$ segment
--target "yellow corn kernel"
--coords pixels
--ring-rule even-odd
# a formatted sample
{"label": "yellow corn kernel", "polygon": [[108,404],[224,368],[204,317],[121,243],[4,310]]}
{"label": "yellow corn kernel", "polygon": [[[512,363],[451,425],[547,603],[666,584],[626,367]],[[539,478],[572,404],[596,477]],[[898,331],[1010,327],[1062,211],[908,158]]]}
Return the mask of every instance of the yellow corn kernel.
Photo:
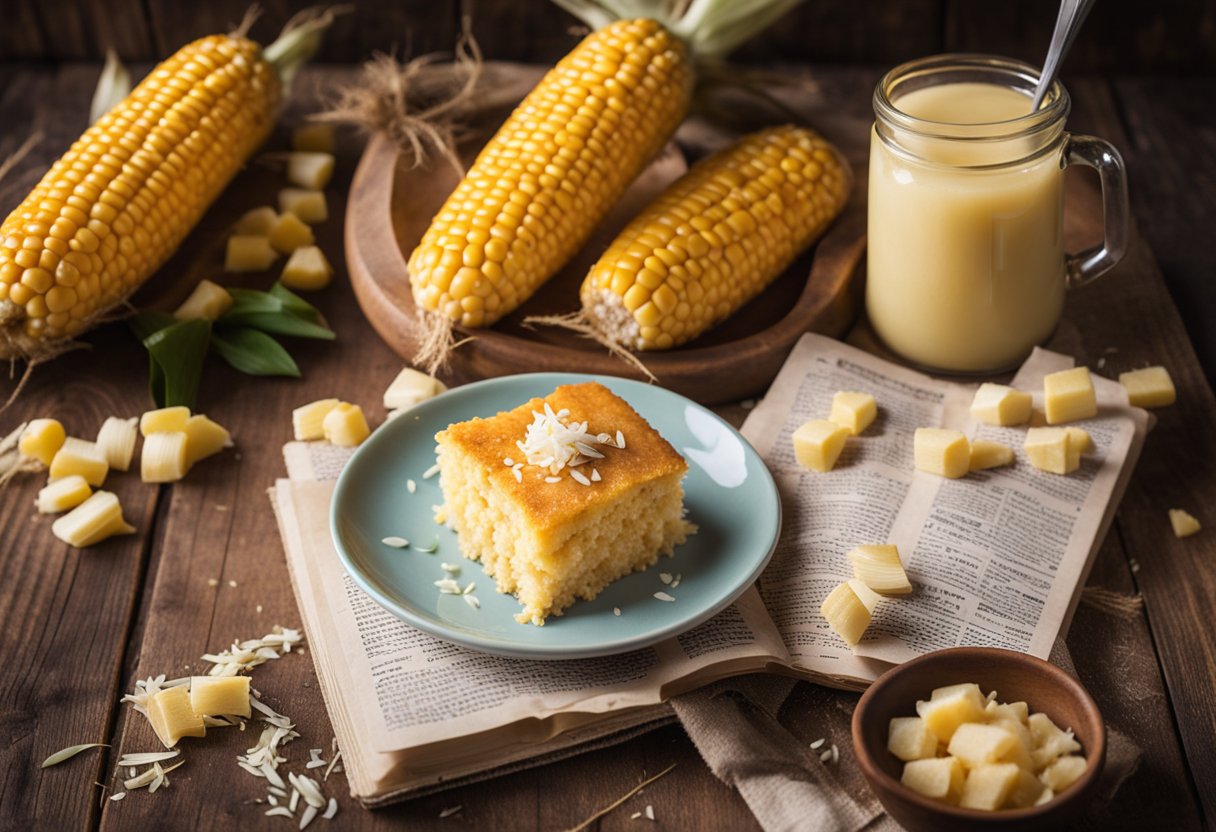
{"label": "yellow corn kernel", "polygon": [[383,403],[386,410],[407,410],[426,400],[434,397],[446,391],[448,387],[436,378],[409,367],[404,367],[385,391],[383,397]]}
{"label": "yellow corn kernel", "polygon": [[1012,464],[1015,459],[1015,454],[1012,448],[1003,444],[986,440],[977,440],[970,445],[969,471],[978,471]]}
{"label": "yellow corn kernel", "polygon": [[858,643],[871,622],[871,611],[856,593],[853,586],[846,582],[838,585],[827,597],[822,604],[820,612],[831,628],[835,632],[851,647]]}
{"label": "yellow corn kernel", "polygon": [[119,500],[114,493],[99,490],[52,524],[52,533],[60,540],[77,548],[86,548],[114,535],[134,533],[135,529],[124,521]]}
{"label": "yellow corn kernel", "polygon": [[53,458],[49,467],[49,477],[51,481],[74,475],[81,475],[91,486],[101,486],[108,472],[109,465],[95,443],[72,437],[66,437],[62,445]]}
{"label": "yellow corn kernel", "polygon": [[260,236],[268,235],[279,215],[272,206],[262,206],[251,210],[242,215],[233,228],[235,235]]}
{"label": "yellow corn kernel", "polygon": [[1027,457],[1033,466],[1041,470],[1062,475],[1070,473],[1079,465],[1080,454],[1071,451],[1071,436],[1065,428],[1043,427],[1028,429],[1024,442],[1024,449]]}
{"label": "yellow corn kernel", "polygon": [[917,428],[914,435],[914,455],[915,467],[919,470],[949,478],[959,478],[967,475],[970,465],[970,446],[967,439],[961,432],[947,429],[925,428]]}
{"label": "yellow corn kernel", "polygon": [[30,421],[22,433],[18,445],[19,452],[24,456],[40,461],[44,465],[49,466],[52,460],[63,444],[66,437],[66,433],[61,423],[54,419],[43,418]]}
{"label": "yellow corn kernel", "polygon": [[304,291],[311,291],[323,289],[328,285],[333,273],[332,268],[319,248],[310,245],[297,248],[291,255],[286,264],[281,275],[281,282],[290,289]]}
{"label": "yellow corn kernel", "polygon": [[134,453],[137,437],[137,418],[124,419],[116,417],[108,417],[99,431],[95,444],[110,468],[124,472],[128,470]]}
{"label": "yellow corn kernel", "polygon": [[281,212],[293,214],[306,223],[311,224],[324,223],[328,216],[326,197],[322,191],[294,188],[285,188],[279,192],[278,200]]}
{"label": "yellow corn kernel", "polygon": [[870,393],[841,391],[834,394],[830,413],[829,420],[846,428],[854,436],[859,435],[873,422],[877,415],[877,408],[875,399]]}
{"label": "yellow corn kernel", "polygon": [[294,409],[292,414],[293,430],[294,438],[298,441],[306,441],[319,440],[325,438],[323,423],[329,412],[339,405],[339,399],[331,398],[312,402]]}
{"label": "yellow corn kernel", "polygon": [[361,408],[357,405],[341,402],[328,412],[323,419],[324,438],[335,445],[351,447],[361,444],[371,432]]}
{"label": "yellow corn kernel", "polygon": [[1201,525],[1198,519],[1183,509],[1169,509],[1168,514],[1172,529],[1176,537],[1181,538],[1189,536],[1194,534],[1201,530]]}
{"label": "yellow corn kernel", "polygon": [[1096,397],[1089,371],[1085,366],[1049,374],[1044,377],[1045,407],[1046,422],[1052,425],[1093,417],[1097,412]]}
{"label": "yellow corn kernel", "polygon": [[146,483],[159,483],[174,482],[182,479],[188,471],[187,442],[187,435],[184,431],[149,433],[145,439],[141,455],[141,480]]}
{"label": "yellow corn kernel", "polygon": [[811,420],[802,425],[793,433],[792,438],[796,459],[805,468],[818,472],[827,472],[833,468],[843,449],[849,435],[849,430],[833,422],[825,420]]}
{"label": "yellow corn kernel", "polygon": [[300,187],[315,190],[321,190],[325,188],[333,173],[335,160],[332,154],[324,152],[293,152],[288,155],[286,178],[289,182]]}
{"label": "yellow corn kernel", "polygon": [[246,676],[229,676],[225,677],[207,676],[193,676],[190,683],[189,698],[191,710],[195,716],[213,715],[233,715],[247,718],[251,717],[250,692],[250,678]]}
{"label": "yellow corn kernel", "polygon": [[191,468],[196,462],[218,453],[223,449],[232,445],[229,431],[204,415],[193,415],[186,421],[183,430],[187,438],[186,449],[186,468]]}
{"label": "yellow corn kernel", "polygon": [[295,215],[290,213],[280,215],[270,233],[268,239],[269,243],[279,253],[290,253],[301,247],[314,245],[314,236],[311,228]]}
{"label": "yellow corn kernel", "polygon": [[279,256],[267,236],[243,235],[236,235],[228,238],[225,259],[225,271],[232,273],[254,272],[267,270]]}
{"label": "yellow corn kernel", "polygon": [[853,568],[855,577],[871,589],[881,594],[894,595],[906,594],[912,592],[912,586],[902,565],[897,547],[889,544],[860,545],[847,553],[847,557]]}
{"label": "yellow corn kernel", "polygon": [[146,437],[153,433],[182,431],[187,421],[190,417],[190,409],[184,406],[173,406],[145,412],[140,418],[139,426],[141,434]]}
{"label": "yellow corn kernel", "polygon": [[[589,35],[542,79],[492,137],[439,212],[409,258],[410,283],[417,305],[468,326],[489,326],[518,307],[574,255],[644,167],[664,145],[687,112],[693,79],[683,43],[653,19],[615,21]],[[461,267],[475,271],[478,277],[461,282],[484,300],[482,309],[468,310],[449,289]]]}
{"label": "yellow corn kernel", "polygon": [[[851,170],[841,154],[823,138],[804,128],[785,126],[760,131],[701,161],[649,204],[616,238],[588,273],[579,291],[584,316],[605,340],[639,350],[662,349],[689,342],[738,309],[778,277],[802,250],[824,232],[846,202],[851,185]],[[693,279],[685,281],[662,264],[677,262]],[[645,305],[639,286],[651,293],[653,305]],[[667,273],[661,277],[655,265],[662,265]]]}
{"label": "yellow corn kernel", "polygon": [[184,685],[177,685],[159,691],[148,699],[146,706],[148,720],[159,739],[166,748],[174,748],[182,737],[205,737],[205,724],[201,715],[195,714],[191,707],[190,694]]}
{"label": "yellow corn kernel", "polygon": [[974,418],[984,423],[999,426],[1007,426],[1024,424],[1030,419],[1032,408],[1032,395],[1008,386],[984,382],[976,391],[970,410]]}
{"label": "yellow corn kernel", "polygon": [[294,130],[292,136],[292,148],[297,151],[314,152],[333,154],[335,147],[334,129],[332,125],[327,123],[305,124]]}
{"label": "yellow corn kernel", "polygon": [[224,288],[209,280],[202,279],[185,302],[183,302],[173,314],[174,318],[181,320],[201,319],[214,321],[232,306],[234,301],[231,294]]}
{"label": "yellow corn kernel", "polygon": [[39,491],[36,500],[36,506],[39,513],[50,514],[63,512],[75,507],[87,500],[92,494],[92,490],[87,481],[81,475],[71,475],[51,482]]}

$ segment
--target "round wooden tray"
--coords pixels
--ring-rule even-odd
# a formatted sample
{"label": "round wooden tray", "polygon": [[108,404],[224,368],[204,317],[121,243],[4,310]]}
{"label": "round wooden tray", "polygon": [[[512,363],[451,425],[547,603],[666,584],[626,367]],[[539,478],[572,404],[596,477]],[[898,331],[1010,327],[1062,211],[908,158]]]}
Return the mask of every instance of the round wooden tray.
{"label": "round wooden tray", "polygon": [[[864,208],[854,194],[849,206],[817,246],[805,253],[778,279],[732,317],[694,341],[674,350],[639,354],[661,385],[707,405],[735,401],[763,393],[800,335],[809,331],[838,336],[848,328],[860,304],[852,277],[864,252]],[[371,138],[354,176],[346,215],[345,247],[351,281],[361,307],[378,334],[402,357],[412,361],[422,337],[410,288],[406,259],[459,178],[455,170],[444,160],[416,168],[399,163],[399,148],[383,134]],[[644,378],[638,370],[595,343],[561,327],[523,327],[523,318],[579,310],[578,289],[590,266],[622,227],[658,192],[687,169],[684,153],[674,142],[647,168],[576,257],[519,309],[488,329],[455,328],[455,338],[474,337],[452,354],[446,374],[459,381],[533,371],[566,371]]]}

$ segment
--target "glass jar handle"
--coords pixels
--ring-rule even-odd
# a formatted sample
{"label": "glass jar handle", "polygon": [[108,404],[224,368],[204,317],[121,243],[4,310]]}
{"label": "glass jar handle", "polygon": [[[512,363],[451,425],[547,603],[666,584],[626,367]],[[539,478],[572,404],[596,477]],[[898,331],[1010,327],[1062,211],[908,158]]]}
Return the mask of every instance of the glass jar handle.
{"label": "glass jar handle", "polygon": [[1114,267],[1125,255],[1128,238],[1129,207],[1126,174],[1123,160],[1117,149],[1103,139],[1085,135],[1070,135],[1064,155],[1065,165],[1080,164],[1095,168],[1100,178],[1104,220],[1104,239],[1100,245],[1066,256],[1066,285],[1070,289],[1085,285]]}

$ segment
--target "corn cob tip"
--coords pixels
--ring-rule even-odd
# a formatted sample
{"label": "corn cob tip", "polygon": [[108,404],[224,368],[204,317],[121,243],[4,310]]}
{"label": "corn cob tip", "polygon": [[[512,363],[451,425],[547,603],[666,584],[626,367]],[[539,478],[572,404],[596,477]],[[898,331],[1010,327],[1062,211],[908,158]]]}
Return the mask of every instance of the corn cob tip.
{"label": "corn cob tip", "polygon": [[530,328],[537,326],[552,326],[572,331],[605,347],[609,353],[634,367],[651,383],[659,383],[659,379],[628,346],[634,341],[629,332],[627,322],[622,320],[614,326],[613,315],[593,315],[583,310],[570,313],[554,315],[527,316],[523,321],[523,325]]}

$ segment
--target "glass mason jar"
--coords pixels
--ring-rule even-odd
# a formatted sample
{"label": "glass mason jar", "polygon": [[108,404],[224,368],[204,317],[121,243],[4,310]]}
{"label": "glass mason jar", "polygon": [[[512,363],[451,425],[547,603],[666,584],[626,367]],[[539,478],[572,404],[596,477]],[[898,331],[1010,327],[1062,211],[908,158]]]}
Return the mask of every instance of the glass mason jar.
{"label": "glass mason jar", "polygon": [[[1051,335],[1061,316],[1066,288],[1078,287],[1110,269],[1124,255],[1127,237],[1127,194],[1123,163],[1118,152],[1104,140],[1065,132],[1071,100],[1061,83],[1053,83],[1039,111],[1029,111],[1039,71],[1025,63],[992,56],[957,54],[931,57],[901,65],[883,76],[872,97],[875,114],[870,153],[866,309],[875,332],[890,349],[916,365],[952,372],[977,373],[1011,369]],[[1096,168],[1101,180],[1105,235],[1103,244],[1075,255],[1063,251],[1063,169],[1074,162]]]}

